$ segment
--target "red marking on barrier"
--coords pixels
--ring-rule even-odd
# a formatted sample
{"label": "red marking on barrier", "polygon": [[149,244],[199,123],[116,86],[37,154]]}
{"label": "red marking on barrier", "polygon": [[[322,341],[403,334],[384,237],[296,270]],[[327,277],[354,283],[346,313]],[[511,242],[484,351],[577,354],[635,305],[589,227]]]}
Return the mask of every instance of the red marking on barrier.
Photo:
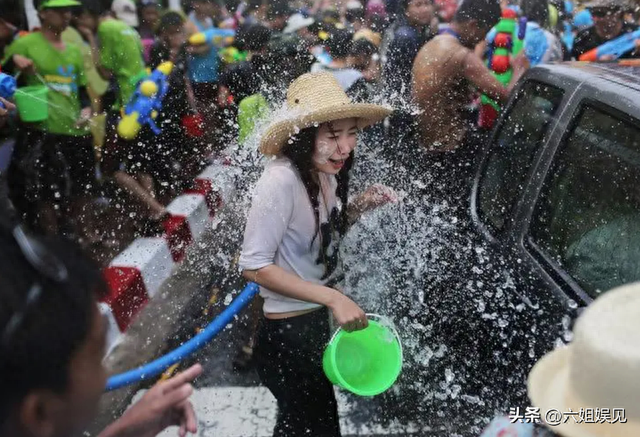
{"label": "red marking on barrier", "polygon": [[192,242],[192,237],[188,222],[185,216],[172,215],[163,224],[165,231],[165,239],[167,240],[174,262],[180,262],[184,257],[187,248]]}
{"label": "red marking on barrier", "polygon": [[149,298],[140,270],[133,267],[110,266],[105,269],[103,274],[108,287],[109,293],[104,300],[110,307],[121,332],[125,331],[131,321],[135,316],[144,306],[148,302]]}
{"label": "red marking on barrier", "polygon": [[214,188],[212,180],[207,179],[196,179],[193,186],[184,192],[188,194],[200,194],[204,196],[210,213],[210,217],[214,217],[217,210],[219,210],[222,205],[222,199],[218,190]]}

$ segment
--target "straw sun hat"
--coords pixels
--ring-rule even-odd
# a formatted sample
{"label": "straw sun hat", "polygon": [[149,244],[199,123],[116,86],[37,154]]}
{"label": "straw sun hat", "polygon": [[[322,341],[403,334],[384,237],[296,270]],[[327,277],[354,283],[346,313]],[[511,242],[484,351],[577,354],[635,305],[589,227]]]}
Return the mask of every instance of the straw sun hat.
{"label": "straw sun hat", "polygon": [[351,101],[332,74],[323,72],[324,73],[310,73],[302,75],[291,84],[288,90],[286,104],[287,116],[283,119],[273,122],[266,130],[261,139],[260,150],[264,155],[277,155],[291,136],[303,129],[331,121],[353,118],[357,119],[358,128],[361,129],[376,123],[384,119],[392,112],[391,108],[373,104],[353,103]]}
{"label": "straw sun hat", "polygon": [[609,408],[613,419],[613,408],[625,409],[626,423],[577,423],[572,417],[565,423],[548,427],[554,432],[566,437],[640,437],[640,282],[615,289],[598,298],[580,317],[575,325],[573,342],[567,347],[555,350],[544,357],[533,367],[528,379],[528,394],[534,406],[539,407],[543,421],[548,410],[579,412],[581,408],[594,410]]}

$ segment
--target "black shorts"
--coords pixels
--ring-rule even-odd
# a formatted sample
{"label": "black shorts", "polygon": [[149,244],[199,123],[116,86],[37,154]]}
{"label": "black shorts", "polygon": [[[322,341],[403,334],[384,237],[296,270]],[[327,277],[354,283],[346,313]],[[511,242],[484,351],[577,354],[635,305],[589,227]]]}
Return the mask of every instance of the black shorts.
{"label": "black shorts", "polygon": [[340,437],[339,421],[336,400],[332,384],[324,374],[322,360],[324,348],[329,340],[329,314],[327,308],[323,308],[300,316],[277,320],[262,318],[256,346],[256,369],[261,381],[271,392],[277,400],[278,410],[276,425],[273,433],[273,437]]}
{"label": "black shorts", "polygon": [[8,179],[10,194],[13,199],[29,201],[60,202],[67,201],[75,198],[93,195],[97,186],[96,173],[96,162],[92,136],[75,136],[55,134],[33,129],[21,127],[18,131],[14,150],[8,172]]}

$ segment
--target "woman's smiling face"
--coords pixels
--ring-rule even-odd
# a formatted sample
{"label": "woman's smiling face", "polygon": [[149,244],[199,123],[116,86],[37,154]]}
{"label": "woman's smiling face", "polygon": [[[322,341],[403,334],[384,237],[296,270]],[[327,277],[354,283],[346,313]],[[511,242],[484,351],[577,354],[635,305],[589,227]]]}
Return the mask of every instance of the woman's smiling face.
{"label": "woman's smiling face", "polygon": [[356,147],[358,130],[356,118],[350,118],[330,122],[320,125],[316,137],[314,153],[313,159],[316,169],[324,173],[332,174],[336,174],[341,170],[350,154]]}

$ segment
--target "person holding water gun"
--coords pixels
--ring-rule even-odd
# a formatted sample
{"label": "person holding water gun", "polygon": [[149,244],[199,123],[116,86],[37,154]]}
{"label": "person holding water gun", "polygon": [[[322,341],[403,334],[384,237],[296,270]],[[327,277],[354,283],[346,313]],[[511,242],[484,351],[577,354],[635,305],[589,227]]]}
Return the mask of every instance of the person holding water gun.
{"label": "person holding water gun", "polygon": [[[526,19],[526,26],[523,49],[532,67],[540,64],[561,61],[563,60],[563,48],[560,39],[549,30],[551,28],[549,14],[550,3],[546,0],[523,0],[520,2],[521,16]],[[495,27],[489,32],[486,38],[487,45],[491,45],[494,41],[497,31]]]}
{"label": "person holding water gun", "polygon": [[[188,49],[190,55],[188,65],[189,78],[192,85],[199,111],[203,114],[212,114],[218,93],[218,82],[220,70],[219,49],[228,44],[224,39],[212,38],[202,40],[195,38]],[[186,26],[187,34],[192,37],[217,28],[212,18],[215,8],[213,2],[216,0],[191,0],[193,11],[189,14]],[[209,117],[207,123],[213,127],[215,117]]]}
{"label": "person holding water gun", "polygon": [[501,16],[500,4],[493,0],[465,0],[460,6],[450,26],[420,49],[413,68],[413,99],[423,111],[417,116],[418,128],[418,141],[426,148],[434,152],[452,152],[463,146],[470,150],[477,140],[464,111],[470,102],[470,84],[474,85],[477,90],[500,103],[508,99],[512,88],[529,66],[529,62],[524,53],[506,60],[512,69],[511,81],[506,85],[500,82],[481,58],[474,53],[473,49],[498,22]]}
{"label": "person holding water gun", "polygon": [[[620,0],[595,0],[586,5],[591,14],[594,25],[579,32],[576,36],[574,43],[572,54],[576,59],[579,59],[588,52],[601,46],[604,44],[625,36],[629,33],[636,32],[639,27],[635,24],[624,22],[624,3]],[[640,34],[638,37],[631,40],[633,42],[627,51],[620,56],[622,58],[636,58],[640,57]],[[600,53],[593,52],[593,56],[588,56],[588,60],[597,61],[609,61],[617,58],[616,52]]]}
{"label": "person holding water gun", "polygon": [[124,138],[118,134],[117,129],[125,107],[129,102],[141,79],[147,75],[144,64],[142,42],[136,30],[122,20],[114,18],[114,12],[110,10],[99,11],[98,38],[90,41],[95,63],[100,74],[105,80],[109,80],[112,99],[111,105],[107,107],[107,112],[105,146],[102,152],[101,169],[104,176],[113,178],[117,185],[145,211],[141,215],[146,218],[141,223],[141,233],[148,235],[157,234],[160,224],[167,215],[165,206],[156,199],[153,178],[153,163],[148,148],[152,142],[146,135],[151,135],[145,131],[135,138]]}
{"label": "person holding water gun", "polygon": [[18,38],[6,50],[2,68],[3,72],[19,76],[19,86],[45,86],[47,90],[46,103],[48,107],[46,117],[43,121],[32,123],[22,123],[17,132],[15,148],[8,171],[9,195],[18,210],[32,227],[50,235],[60,232],[62,219],[72,217],[78,220],[68,226],[77,237],[86,234],[82,221],[85,215],[85,209],[96,186],[93,142],[88,126],[91,111],[83,58],[79,48],[74,45],[64,43],[61,36],[71,21],[71,8],[81,4],[74,0],[46,0],[39,5],[39,15],[42,25],[41,30]]}

